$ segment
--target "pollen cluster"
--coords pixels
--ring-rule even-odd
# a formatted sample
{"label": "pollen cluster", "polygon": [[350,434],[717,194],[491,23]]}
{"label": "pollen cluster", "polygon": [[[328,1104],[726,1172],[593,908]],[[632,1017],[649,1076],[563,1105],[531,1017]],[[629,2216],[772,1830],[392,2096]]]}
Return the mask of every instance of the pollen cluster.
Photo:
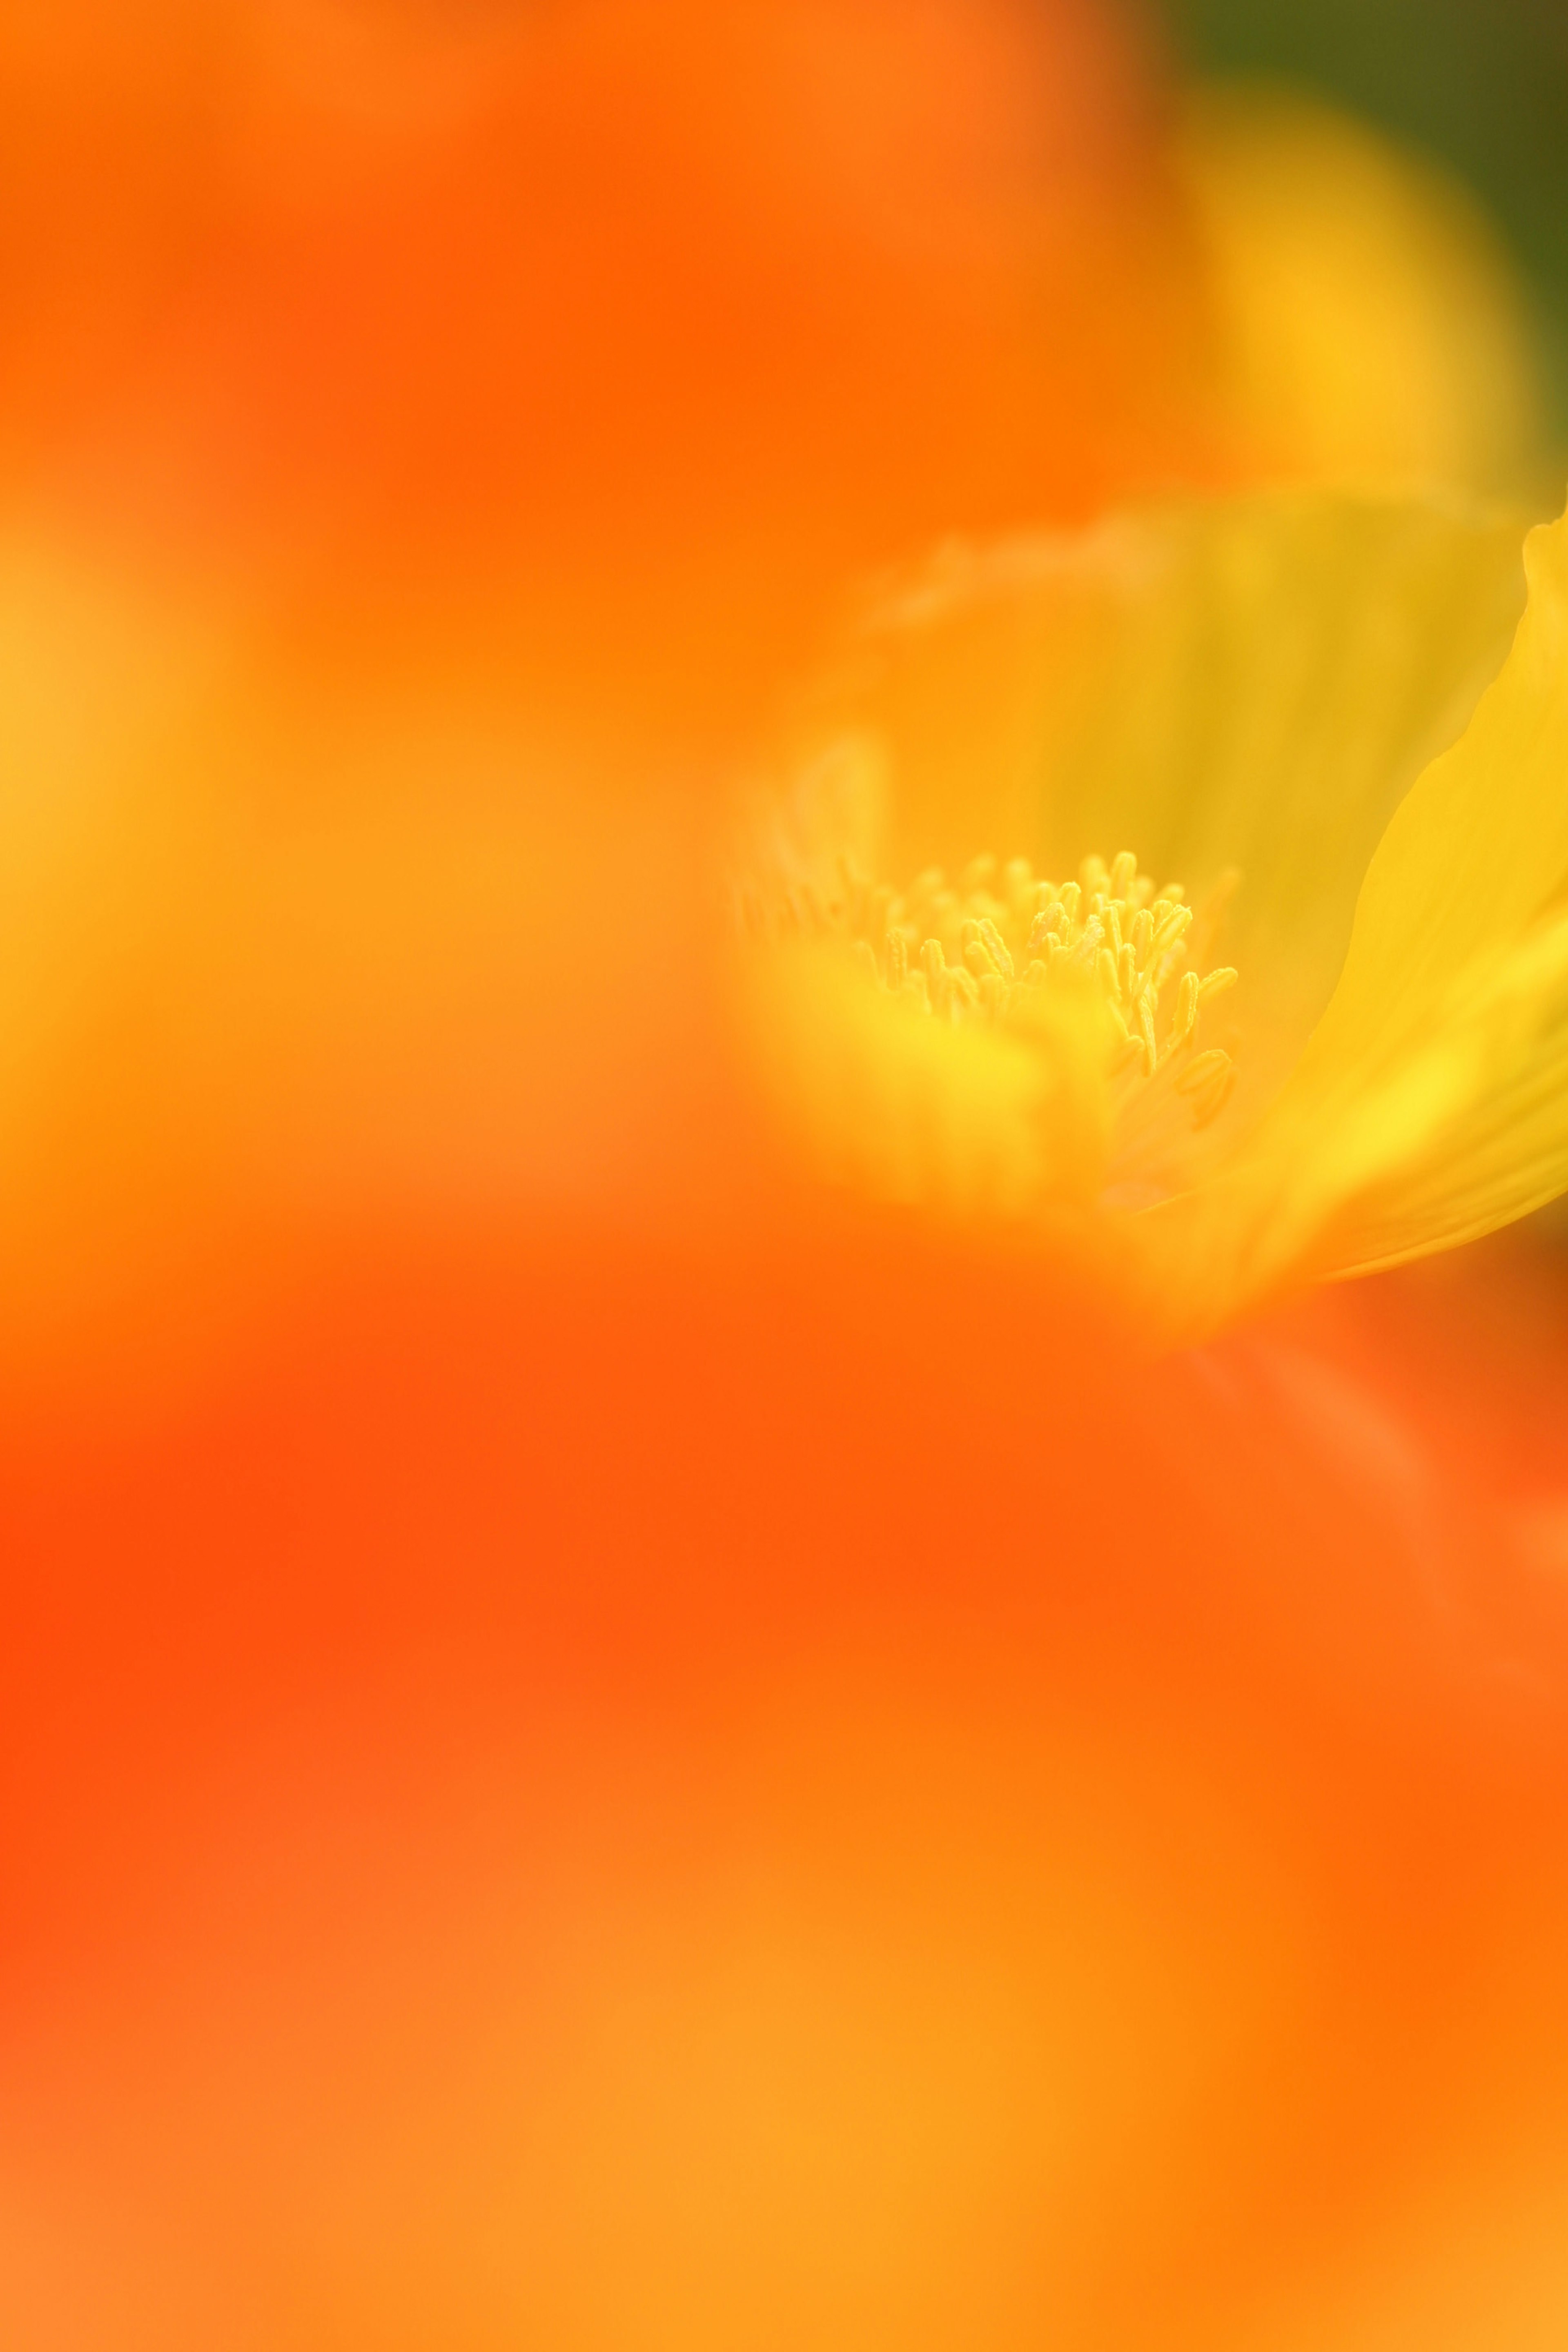
{"label": "pollen cluster", "polygon": [[1236,1076],[1228,1054],[1197,1047],[1200,1015],[1239,976],[1231,966],[1199,971],[1226,885],[1197,913],[1179,883],[1158,887],[1128,850],[1108,864],[1097,855],[1085,857],[1076,879],[1061,884],[1037,877],[1027,859],[978,856],[952,881],[941,868],[928,867],[901,894],[841,863],[841,887],[829,898],[809,887],[790,893],[788,927],[846,939],[869,982],[900,1000],[915,1015],[952,1023],[1026,1026],[1058,990],[1088,994],[1103,1008],[1108,1039],[1108,1077],[1136,1088],[1159,1075],[1191,1104],[1194,1125],[1205,1126],[1224,1108]]}

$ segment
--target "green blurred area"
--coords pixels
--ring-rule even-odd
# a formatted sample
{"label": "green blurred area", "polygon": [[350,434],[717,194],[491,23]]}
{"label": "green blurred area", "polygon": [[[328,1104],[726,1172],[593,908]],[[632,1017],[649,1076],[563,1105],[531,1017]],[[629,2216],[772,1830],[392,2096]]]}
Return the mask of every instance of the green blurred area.
{"label": "green blurred area", "polygon": [[1164,13],[1177,57],[1191,74],[1266,77],[1289,81],[1341,104],[1442,159],[1468,183],[1489,209],[1533,285],[1558,439],[1568,439],[1568,0],[1164,0]]}

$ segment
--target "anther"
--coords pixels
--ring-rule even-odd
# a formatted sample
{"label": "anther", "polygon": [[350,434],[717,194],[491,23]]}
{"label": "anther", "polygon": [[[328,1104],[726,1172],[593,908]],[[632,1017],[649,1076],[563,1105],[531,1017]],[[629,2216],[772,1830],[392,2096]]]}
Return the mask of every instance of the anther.
{"label": "anther", "polygon": [[1103,928],[1098,919],[1092,918],[1084,929],[1077,944],[1070,951],[1069,962],[1072,968],[1091,971],[1095,970],[1104,937]]}
{"label": "anther", "polygon": [[1152,1076],[1159,1060],[1153,1019],[1153,1008],[1146,992],[1139,1001],[1138,1009],[1141,1034],[1143,1046],[1145,1076]]}
{"label": "anther", "polygon": [[1124,1000],[1131,1002],[1134,996],[1137,967],[1137,961],[1133,947],[1130,944],[1122,944],[1118,959],[1118,972],[1119,991]]}
{"label": "anther", "polygon": [[998,971],[1005,980],[1011,981],[1016,974],[1012,955],[994,920],[988,916],[979,919],[979,935]]}
{"label": "anther", "polygon": [[1200,983],[1195,972],[1188,971],[1183,975],[1179,985],[1176,1006],[1169,1041],[1169,1049],[1173,1050],[1186,1040],[1195,1026],[1198,1013]]}
{"label": "anther", "polygon": [[1000,968],[985,935],[984,928],[980,921],[971,919],[964,921],[961,933],[961,950],[963,963],[978,982],[991,974],[1001,976]]}

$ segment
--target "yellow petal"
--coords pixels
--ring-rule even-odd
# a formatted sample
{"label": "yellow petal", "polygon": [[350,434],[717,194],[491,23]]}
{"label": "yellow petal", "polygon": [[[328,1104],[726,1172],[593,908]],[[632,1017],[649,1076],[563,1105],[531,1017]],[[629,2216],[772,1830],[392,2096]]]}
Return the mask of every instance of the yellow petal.
{"label": "yellow petal", "polygon": [[1394,814],[1365,877],[1342,980],[1313,1048],[1313,1058],[1385,1053],[1425,1023],[1461,971],[1488,951],[1512,944],[1556,896],[1568,877],[1568,523],[1567,520],[1531,532],[1524,547],[1529,603],[1508,660],[1460,740],[1430,766]]}
{"label": "yellow petal", "polygon": [[1568,1015],[1568,933],[1560,907],[1568,880],[1568,520],[1531,532],[1524,551],[1531,601],[1508,660],[1460,741],[1428,768],[1394,816],[1366,875],[1342,982],[1292,1079],[1245,1155],[1245,1179],[1268,1194],[1268,1206],[1242,1216],[1255,1229],[1249,1280],[1267,1280],[1310,1252],[1314,1272],[1342,1273],[1448,1244],[1505,1222],[1560,1191],[1568,1164],[1568,1089],[1562,1085]]}
{"label": "yellow petal", "polygon": [[1568,921],[1558,920],[1527,940],[1414,1065],[1436,1099],[1454,1106],[1426,1150],[1411,1158],[1400,1176],[1370,1189],[1332,1222],[1325,1253],[1336,1274],[1366,1272],[1480,1236],[1545,1205],[1568,1189]]}

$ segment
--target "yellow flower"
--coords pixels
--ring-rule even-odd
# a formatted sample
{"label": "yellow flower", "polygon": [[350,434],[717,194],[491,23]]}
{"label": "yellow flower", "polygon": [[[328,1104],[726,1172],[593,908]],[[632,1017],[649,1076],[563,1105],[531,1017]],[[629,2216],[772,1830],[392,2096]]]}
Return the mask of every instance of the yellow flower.
{"label": "yellow flower", "polygon": [[1568,1190],[1568,520],[1521,538],[1517,522],[1436,503],[1300,492],[1173,509],[1109,522],[1086,536],[949,551],[873,599],[840,665],[801,715],[788,788],[752,812],[744,902],[748,1007],[760,1070],[820,1168],[863,1191],[1038,1238],[1084,1257],[1173,1336],[1210,1328],[1290,1282],[1360,1273],[1482,1234]]}

